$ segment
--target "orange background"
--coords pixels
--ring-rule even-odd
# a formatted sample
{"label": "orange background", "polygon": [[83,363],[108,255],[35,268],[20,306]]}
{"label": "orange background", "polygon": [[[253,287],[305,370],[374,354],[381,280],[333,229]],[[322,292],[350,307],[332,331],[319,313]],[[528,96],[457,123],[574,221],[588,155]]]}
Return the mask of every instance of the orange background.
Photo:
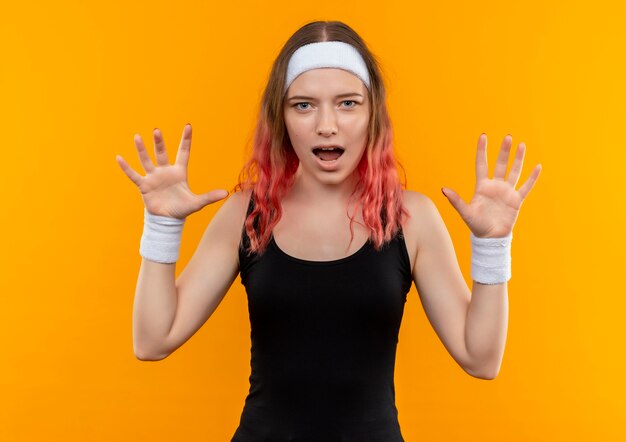
{"label": "orange background", "polygon": [[[509,283],[510,318],[506,351],[499,376],[491,382],[470,377],[449,356],[425,316],[414,287],[410,293],[401,330],[396,369],[396,393],[401,427],[406,441],[626,441],[624,325],[623,265],[625,210],[623,175],[626,156],[624,137],[626,8],[616,2],[597,0],[588,6],[563,0],[552,2],[343,2],[320,0],[313,2],[169,2],[152,0],[97,3],[26,1],[5,4],[0,19],[0,60],[2,171],[2,307],[0,311],[0,439],[8,441],[58,440],[67,441],[227,441],[236,429],[248,386],[250,341],[246,299],[238,278],[212,318],[182,347],[162,362],[141,362],[133,354],[131,330],[132,303],[141,258],[138,252],[143,226],[143,205],[138,191],[115,162],[118,153],[143,175],[132,138],[139,132],[153,157],[151,129],[160,127],[173,162],[184,124],[191,121],[194,131],[188,181],[194,193],[232,187],[245,157],[261,93],[272,63],[285,40],[303,24],[319,19],[344,21],[360,33],[383,64],[397,152],[406,169],[409,188],[426,194],[436,203],[450,231],[462,270],[471,288],[469,229],[439,190],[443,186],[454,189],[468,202],[473,194],[475,145],[481,132],[487,132],[490,177],[503,136],[511,132],[514,145],[525,141],[527,152],[519,186],[538,162],[544,166],[539,180],[522,207],[514,232],[512,278]],[[190,216],[185,226],[177,275],[188,262],[219,203]]]}

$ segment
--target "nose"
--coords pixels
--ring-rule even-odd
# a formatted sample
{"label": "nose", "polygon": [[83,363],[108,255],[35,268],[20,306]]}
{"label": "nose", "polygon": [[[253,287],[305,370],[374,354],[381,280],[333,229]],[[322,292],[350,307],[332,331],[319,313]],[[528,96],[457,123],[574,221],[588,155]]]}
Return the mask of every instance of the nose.
{"label": "nose", "polygon": [[326,136],[336,134],[338,130],[335,116],[333,110],[328,110],[320,109],[319,114],[316,131],[318,135],[322,135]]}

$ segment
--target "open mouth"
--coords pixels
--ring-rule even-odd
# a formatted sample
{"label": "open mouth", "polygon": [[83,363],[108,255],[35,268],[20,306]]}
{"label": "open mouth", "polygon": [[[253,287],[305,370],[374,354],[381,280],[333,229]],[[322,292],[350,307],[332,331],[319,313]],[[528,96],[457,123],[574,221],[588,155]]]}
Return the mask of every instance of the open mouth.
{"label": "open mouth", "polygon": [[314,148],[313,151],[314,154],[323,161],[334,161],[338,159],[343,153],[345,149],[338,147],[327,147],[323,148]]}

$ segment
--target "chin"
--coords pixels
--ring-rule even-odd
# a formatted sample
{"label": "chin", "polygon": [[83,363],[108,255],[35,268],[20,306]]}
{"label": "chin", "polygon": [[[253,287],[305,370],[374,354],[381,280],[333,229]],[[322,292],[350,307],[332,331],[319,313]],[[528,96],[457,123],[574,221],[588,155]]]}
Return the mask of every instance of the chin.
{"label": "chin", "polygon": [[317,180],[324,184],[329,185],[338,185],[343,184],[349,181],[353,175],[352,173],[348,175],[344,173],[338,172],[325,172],[316,176]]}
{"label": "chin", "polygon": [[341,176],[329,176],[327,175],[323,177],[318,178],[320,182],[326,185],[338,185],[344,182],[345,181],[345,177]]}

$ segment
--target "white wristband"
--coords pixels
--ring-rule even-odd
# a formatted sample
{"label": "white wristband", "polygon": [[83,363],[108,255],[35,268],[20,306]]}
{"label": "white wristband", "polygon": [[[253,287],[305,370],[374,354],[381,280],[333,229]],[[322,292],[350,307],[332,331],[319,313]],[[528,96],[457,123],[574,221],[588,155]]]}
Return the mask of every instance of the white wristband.
{"label": "white wristband", "polygon": [[511,277],[511,253],[512,231],[508,236],[497,238],[478,238],[470,231],[472,256],[471,259],[471,276],[474,281],[484,284],[497,284],[507,282]]}
{"label": "white wristband", "polygon": [[144,228],[142,237],[140,243],[140,255],[144,258],[151,261],[162,263],[173,263],[177,261],[179,256],[183,225],[186,219],[181,219],[150,214],[144,206]]}

